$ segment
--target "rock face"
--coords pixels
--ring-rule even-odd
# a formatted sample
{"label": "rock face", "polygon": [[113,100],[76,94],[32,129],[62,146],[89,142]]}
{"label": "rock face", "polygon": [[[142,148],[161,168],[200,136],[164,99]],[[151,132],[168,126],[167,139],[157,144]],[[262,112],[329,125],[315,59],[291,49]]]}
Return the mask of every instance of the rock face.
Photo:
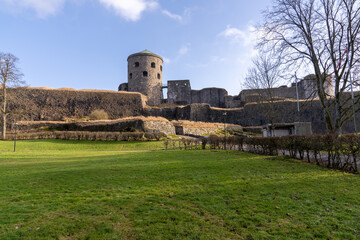
{"label": "rock face", "polygon": [[139,92],[147,96],[148,100],[147,104],[152,106],[161,104],[162,94],[162,71],[163,59],[159,56],[149,51],[146,50],[139,53],[132,54],[128,58],[128,91],[133,92]]}

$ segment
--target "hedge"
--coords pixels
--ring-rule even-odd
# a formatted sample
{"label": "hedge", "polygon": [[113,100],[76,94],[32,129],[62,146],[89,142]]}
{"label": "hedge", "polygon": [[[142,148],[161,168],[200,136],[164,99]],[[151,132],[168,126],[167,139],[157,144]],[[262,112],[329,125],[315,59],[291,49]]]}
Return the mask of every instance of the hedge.
{"label": "hedge", "polygon": [[274,137],[249,137],[241,136],[221,137],[212,135],[206,138],[192,139],[165,140],[165,149],[199,149],[199,145],[203,150],[208,146],[212,149],[218,149],[237,150],[266,155],[287,155],[293,158],[306,159],[307,162],[325,166],[329,168],[342,170],[350,172],[359,172],[358,165],[360,161],[360,135],[355,134],[333,135],[328,135],[294,136]]}

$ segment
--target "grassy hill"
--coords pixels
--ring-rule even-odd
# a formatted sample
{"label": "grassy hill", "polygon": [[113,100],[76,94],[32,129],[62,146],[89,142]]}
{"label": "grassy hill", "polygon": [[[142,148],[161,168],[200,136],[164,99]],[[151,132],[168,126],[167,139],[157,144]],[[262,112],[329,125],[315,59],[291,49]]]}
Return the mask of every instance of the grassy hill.
{"label": "grassy hill", "polygon": [[360,176],[325,169],[292,160],[253,155],[241,152],[201,150],[189,151],[147,151],[163,149],[162,142],[140,142],[136,143],[110,142],[79,142],[55,140],[44,140],[40,141],[19,141],[17,147],[18,153],[11,152],[13,142],[0,142],[0,239],[360,239]]}

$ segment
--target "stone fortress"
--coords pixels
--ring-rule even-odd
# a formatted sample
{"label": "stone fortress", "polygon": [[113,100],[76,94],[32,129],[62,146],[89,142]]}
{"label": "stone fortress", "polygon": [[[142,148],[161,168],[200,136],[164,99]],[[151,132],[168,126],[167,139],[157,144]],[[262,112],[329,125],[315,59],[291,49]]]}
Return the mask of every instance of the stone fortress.
{"label": "stone fortress", "polygon": [[[260,99],[268,99],[270,94],[272,98],[281,99],[297,99],[297,94],[300,99],[308,99],[317,97],[317,93],[313,90],[316,88],[316,83],[312,74],[299,81],[297,91],[296,88],[296,83],[292,83],[291,87],[283,86],[277,88],[265,89],[248,89],[241,91],[238,96],[230,96],[226,90],[222,88],[207,88],[200,90],[192,90],[190,80],[171,80],[167,81],[167,85],[163,87],[162,71],[163,73],[163,58],[147,50],[144,51],[130,55],[127,60],[128,62],[128,83],[124,83],[120,84],[118,90],[120,91],[139,92],[148,97],[147,104],[151,106],[157,106],[161,104],[180,105],[187,105],[197,103],[203,103],[208,104],[213,107],[226,108],[237,108],[242,107],[247,103],[256,101]],[[333,96],[334,92],[330,78],[325,87],[325,90],[329,96]],[[163,98],[163,88],[167,88],[167,98]]]}
{"label": "stone fortress", "polygon": [[[9,111],[13,113],[9,115],[8,124],[18,121],[28,121],[37,123],[43,121],[73,121],[86,118],[95,110],[104,110],[108,115],[110,121],[126,118],[149,117],[160,117],[172,122],[184,121],[197,122],[234,124],[249,128],[257,129],[270,122],[280,123],[311,122],[314,133],[326,133],[326,126],[320,101],[316,98],[311,101],[306,100],[309,96],[316,95],[313,90],[315,82],[310,74],[299,82],[298,91],[300,107],[299,112],[296,99],[296,84],[270,89],[258,89],[242,90],[238,96],[229,96],[226,90],[221,88],[207,88],[200,90],[193,90],[189,80],[177,80],[167,81],[167,85],[163,87],[163,59],[159,56],[148,51],[133,54],[128,57],[128,82],[120,85],[118,91],[84,89],[80,90],[65,88],[55,89],[43,87],[37,88],[28,87],[8,88],[9,100],[8,105]],[[354,125],[351,118],[346,121],[343,128],[344,133],[353,132]],[[262,100],[267,98],[269,90],[274,100],[272,109],[276,112],[269,116],[269,102]],[[329,83],[326,89],[330,96],[334,91]],[[163,88],[167,88],[167,98],[163,97]],[[358,112],[356,118],[360,120],[360,112]],[[360,103],[357,103],[356,108],[360,108]],[[357,91],[355,95],[360,95]]]}

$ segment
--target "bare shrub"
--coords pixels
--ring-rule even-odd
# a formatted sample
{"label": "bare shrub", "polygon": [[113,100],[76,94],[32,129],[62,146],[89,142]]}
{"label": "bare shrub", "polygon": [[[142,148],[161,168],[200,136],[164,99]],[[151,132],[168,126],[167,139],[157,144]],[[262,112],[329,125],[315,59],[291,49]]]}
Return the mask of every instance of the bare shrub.
{"label": "bare shrub", "polygon": [[90,115],[89,114],[89,119],[92,120],[105,120],[109,119],[109,118],[108,114],[103,110],[97,109],[93,111],[92,111]]}

